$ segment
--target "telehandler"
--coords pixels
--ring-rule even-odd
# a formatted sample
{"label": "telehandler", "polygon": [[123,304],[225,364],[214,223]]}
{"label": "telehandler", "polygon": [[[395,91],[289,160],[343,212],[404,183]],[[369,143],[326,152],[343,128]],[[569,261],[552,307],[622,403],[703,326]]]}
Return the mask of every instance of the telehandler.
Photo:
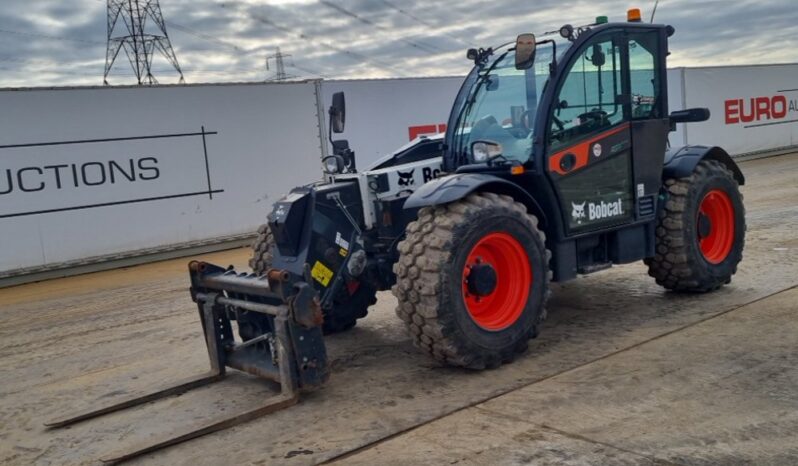
{"label": "telehandler", "polygon": [[[202,262],[189,263],[192,299],[197,303],[211,363],[211,373],[157,392],[48,423],[58,427],[177,393],[221,379],[227,366],[281,383],[282,394],[258,408],[216,422],[192,427],[184,433],[107,457],[107,461],[118,461],[240,423],[297,402],[299,392],[322,386],[330,374],[322,333],[350,329],[375,301],[376,291],[391,289],[398,300],[397,312],[417,346],[440,362],[475,369],[494,368],[524,352],[545,318],[549,284],[643,259],[656,283],[675,292],[708,292],[730,282],[741,259],[746,225],[740,187],[744,175],[726,151],[716,146],[669,147],[668,134],[679,124],[709,119],[707,108],[668,112],[666,61],[672,26],[641,23],[639,10],[630,10],[627,22],[608,23],[606,16],[580,28],[569,25],[540,36],[520,34],[515,41],[493,48],[468,50],[467,57],[475,63],[453,103],[445,136],[418,140],[359,173],[347,141],[332,141],[334,155],[324,158],[325,180],[297,188],[276,203],[254,246],[251,274]],[[345,107],[343,94],[335,95],[330,112],[330,133],[344,130]]]}

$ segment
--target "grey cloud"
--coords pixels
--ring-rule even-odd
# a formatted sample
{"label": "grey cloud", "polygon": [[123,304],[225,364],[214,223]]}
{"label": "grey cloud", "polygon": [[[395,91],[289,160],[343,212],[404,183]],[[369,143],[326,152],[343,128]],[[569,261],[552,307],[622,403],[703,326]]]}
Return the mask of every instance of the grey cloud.
{"label": "grey cloud", "polygon": [[[469,45],[489,46],[510,40],[519,32],[542,32],[558,28],[562,23],[585,24],[602,14],[623,21],[628,0],[591,1],[587,0],[494,0],[490,1],[336,0],[318,1],[188,0],[160,0],[175,50],[189,82],[263,80],[266,76],[265,57],[277,48],[290,55],[288,73],[300,77],[312,77],[316,74],[344,78],[465,74],[469,67],[463,53]],[[27,35],[0,32],[0,86],[100,84],[104,61],[105,7],[104,0],[4,0],[0,16],[0,30],[17,31]],[[798,24],[793,3],[789,0],[750,0],[728,1],[661,0],[656,19],[673,25],[677,31],[671,42],[670,66],[781,62],[795,61],[793,50],[798,46]],[[113,83],[127,84],[132,82],[131,71],[123,56],[115,64]],[[176,76],[165,61],[156,59],[154,66],[161,82],[176,82]],[[653,1],[638,2],[648,18]]]}

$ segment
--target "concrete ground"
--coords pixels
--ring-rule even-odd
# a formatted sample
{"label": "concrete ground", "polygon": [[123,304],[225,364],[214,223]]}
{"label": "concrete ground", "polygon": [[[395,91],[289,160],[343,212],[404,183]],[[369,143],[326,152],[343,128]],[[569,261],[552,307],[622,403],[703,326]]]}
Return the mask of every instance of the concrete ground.
{"label": "concrete ground", "polygon": [[[745,257],[731,285],[708,295],[682,295],[662,291],[639,264],[624,266],[555,286],[547,322],[525,356],[494,371],[474,372],[441,366],[414,349],[393,310],[396,301],[386,292],[355,330],[327,339],[333,370],[331,382],[293,408],[140,458],[141,464],[308,464],[324,462],[368,464],[798,464],[798,287],[798,154],[743,162],[748,229]],[[62,430],[46,431],[41,424],[50,417],[136,393],[206,370],[206,354],[194,305],[188,297],[184,259],[3,289],[0,297],[0,464],[90,464],[103,454],[143,439],[163,436],[184,425],[257,405],[276,391],[274,386],[237,373],[220,383],[179,396]],[[245,267],[246,249],[202,256],[208,261]]]}

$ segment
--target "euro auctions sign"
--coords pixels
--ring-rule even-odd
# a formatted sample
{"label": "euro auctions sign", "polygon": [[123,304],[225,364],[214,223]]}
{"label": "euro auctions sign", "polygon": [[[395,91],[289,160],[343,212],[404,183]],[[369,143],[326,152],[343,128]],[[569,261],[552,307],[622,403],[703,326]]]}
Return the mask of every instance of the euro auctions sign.
{"label": "euro auctions sign", "polygon": [[779,150],[788,150],[798,146],[798,64],[775,64],[771,65],[727,66],[683,69],[684,90],[682,103],[669,102],[673,110],[680,108],[709,108],[711,115],[709,121],[685,125],[684,143],[721,146],[733,156]]}
{"label": "euro auctions sign", "polygon": [[783,93],[771,96],[761,96],[746,98],[726,99],[724,104],[725,114],[725,121],[726,125],[741,124],[746,124],[745,128],[750,127],[798,122],[798,98],[788,99]]}

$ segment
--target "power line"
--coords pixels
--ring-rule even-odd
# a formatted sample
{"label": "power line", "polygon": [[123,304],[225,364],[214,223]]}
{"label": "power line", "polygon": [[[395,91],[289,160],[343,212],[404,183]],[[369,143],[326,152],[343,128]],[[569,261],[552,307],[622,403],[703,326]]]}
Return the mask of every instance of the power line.
{"label": "power line", "polygon": [[330,76],[331,75],[321,73],[317,71],[300,66],[293,63],[292,63],[288,65],[288,66],[307,73],[324,78],[329,78]]}
{"label": "power line", "polygon": [[[253,13],[247,13],[251,18],[303,41],[324,47],[345,55],[354,60],[371,64],[382,69],[401,75],[405,75],[406,73],[393,67],[392,65],[356,52],[339,47],[331,43],[311,37],[294,29],[284,26],[276,22],[261,14]],[[228,7],[229,3],[220,5],[224,8]]]}
{"label": "power line", "polygon": [[[185,26],[169,21],[168,24],[173,28],[189,34],[211,43],[229,48],[234,50],[238,56],[247,56],[262,52],[262,48],[258,47],[250,49],[245,49],[232,43],[208,36],[193,30]],[[318,71],[310,68],[297,65],[292,62],[287,66],[315,76],[324,77],[329,77],[329,76]],[[196,72],[196,70],[183,69],[186,71],[191,71]],[[251,70],[253,73],[259,70]]]}
{"label": "power line", "polygon": [[255,51],[253,50],[246,50],[234,44],[209,36],[193,30],[185,26],[169,21],[168,23],[169,27],[179,30],[206,41],[209,42],[226,47],[231,48],[242,54],[249,54]]}
{"label": "power line", "polygon": [[[362,17],[353,12],[326,0],[319,0],[320,3],[345,15],[357,20],[364,24],[368,25],[380,30],[387,32],[393,32],[388,28],[384,27],[372,21]],[[398,40],[410,45],[410,46],[428,53],[438,53],[444,51],[437,47],[424,44],[400,37]]]}
{"label": "power line", "polygon": [[96,77],[96,73],[92,73],[84,72],[86,73],[57,69],[47,68],[43,69],[31,70],[23,70],[18,68],[14,68],[6,66],[0,66],[0,69],[10,71],[15,71],[21,73],[30,73],[30,72],[46,74],[62,74],[80,76],[85,76]]}
{"label": "power line", "polygon": [[[439,26],[426,21],[411,13],[386,0],[381,0],[384,4],[403,15],[417,22],[434,30],[440,28]],[[469,47],[476,46],[475,44],[465,41],[451,34],[445,33],[440,33],[447,37]]]}
{"label": "power line", "polygon": [[[249,56],[260,52],[264,49],[260,47],[250,49],[246,49],[234,44],[199,32],[181,24],[169,21],[168,26],[207,42],[230,49],[240,56]],[[52,40],[98,45],[108,45],[104,42],[23,31],[19,31],[0,28],[1,33]],[[400,73],[390,65],[357,53],[337,47],[329,43],[313,40],[313,42],[362,62],[370,62],[394,73]],[[229,69],[223,70],[205,70],[188,68],[183,71],[197,73],[258,73],[260,69],[234,70]],[[291,63],[284,65],[311,75],[326,78],[331,76],[313,68]],[[92,74],[63,70],[57,71],[49,70],[28,70],[37,73],[42,72],[55,73],[59,72],[63,74],[81,76],[88,76]],[[256,19],[284,32],[293,33],[290,29],[281,26],[264,17]],[[312,39],[305,34],[293,34],[304,41]],[[127,73],[113,72],[113,75],[128,76],[136,76],[136,73]],[[3,61],[26,62],[19,59],[7,57],[0,60]],[[163,72],[168,70],[155,69],[151,68],[151,72]],[[12,68],[2,68],[12,71],[20,71]],[[95,0],[104,3],[108,0]]]}
{"label": "power line", "polygon": [[100,44],[105,45],[104,42],[93,41],[81,39],[64,37],[43,34],[20,31],[17,31],[5,29],[0,29],[0,33],[3,33],[17,35],[40,38],[62,41],[68,41],[89,44]]}

